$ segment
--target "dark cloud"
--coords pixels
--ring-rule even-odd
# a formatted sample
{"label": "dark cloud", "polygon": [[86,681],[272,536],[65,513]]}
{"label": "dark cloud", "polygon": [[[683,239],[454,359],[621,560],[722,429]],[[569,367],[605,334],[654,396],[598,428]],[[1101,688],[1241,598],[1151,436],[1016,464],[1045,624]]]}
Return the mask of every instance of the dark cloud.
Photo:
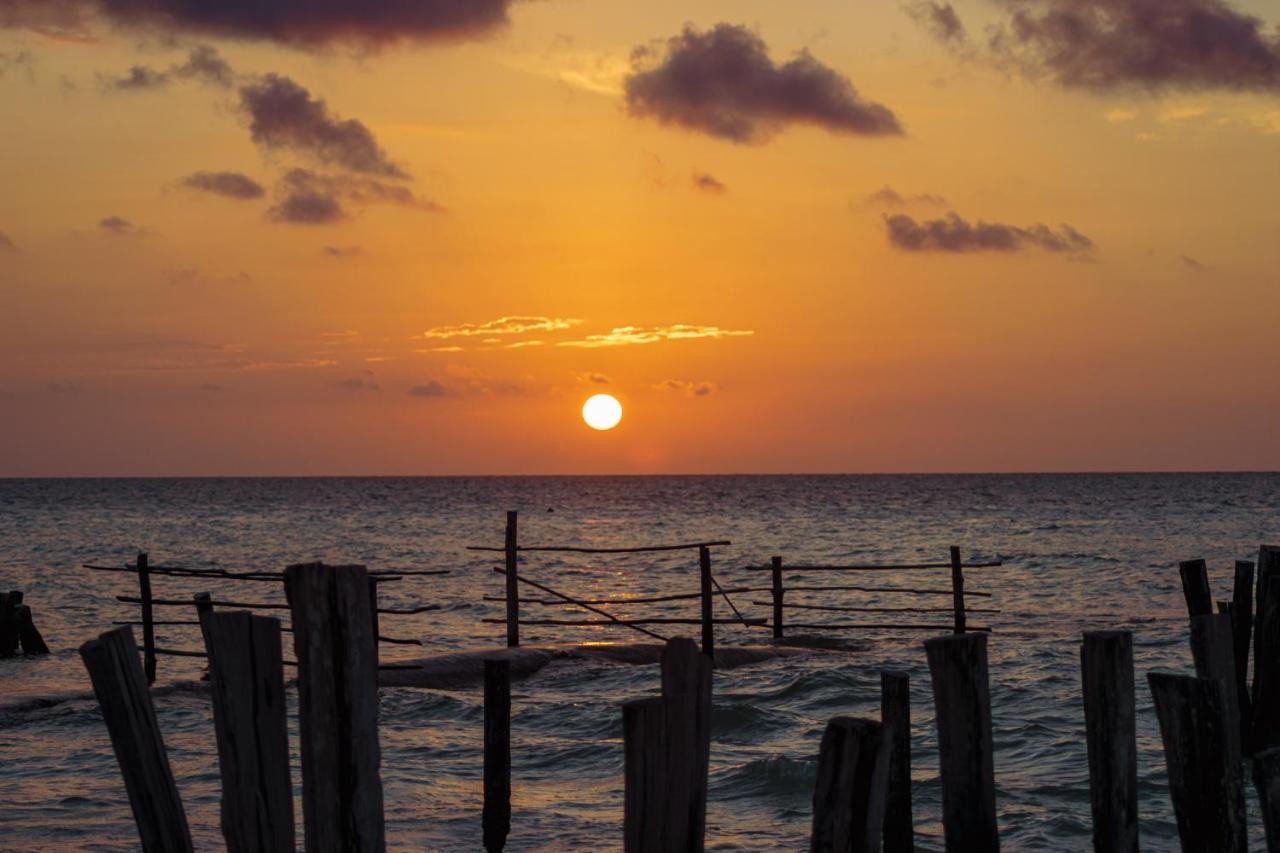
{"label": "dark cloud", "polygon": [[109,91],[143,91],[166,87],[170,79],[167,73],[153,69],[147,66],[134,65],[124,75],[112,76],[101,74],[97,76],[103,89]]}
{"label": "dark cloud", "polygon": [[325,246],[323,249],[324,254],[330,257],[337,258],[347,258],[357,256],[363,253],[363,249],[358,246]]}
{"label": "dark cloud", "polygon": [[99,229],[103,230],[113,235],[122,236],[134,235],[142,233],[140,228],[128,220],[117,215],[111,215],[100,220],[97,224]]}
{"label": "dark cloud", "polygon": [[440,398],[450,396],[451,392],[443,383],[433,379],[425,383],[415,385],[410,388],[408,392],[410,396],[426,398]]}
{"label": "dark cloud", "polygon": [[942,42],[960,42],[966,40],[967,34],[962,21],[950,3],[941,3],[930,0],[914,0],[906,5],[907,12],[915,21],[923,26]]}
{"label": "dark cloud", "polygon": [[190,80],[226,88],[231,86],[235,77],[233,69],[212,46],[200,45],[192,49],[185,62],[172,65],[166,72],[148,66],[134,65],[125,74],[117,76],[98,74],[98,80],[105,91],[142,91],[165,88],[175,79]]}
{"label": "dark cloud", "polygon": [[904,195],[887,185],[866,197],[868,203],[885,207],[901,207],[916,204],[922,205],[945,206],[947,201],[939,195],[927,193]]}
{"label": "dark cloud", "polygon": [[199,171],[185,177],[180,182],[182,186],[234,199],[249,200],[260,198],[265,194],[265,190],[261,184],[245,175],[235,172],[219,172]]}
{"label": "dark cloud", "polygon": [[358,377],[339,380],[334,385],[344,390],[363,392],[366,391],[371,391],[375,392],[380,391],[380,386],[370,378]]}
{"label": "dark cloud", "polygon": [[719,194],[724,192],[728,189],[724,184],[713,176],[707,173],[695,173],[692,177],[693,186],[697,189],[702,191]]}
{"label": "dark cloud", "polygon": [[661,391],[680,393],[692,397],[704,397],[712,395],[718,391],[718,387],[714,382],[706,381],[696,381],[676,379],[666,379],[654,387]]}
{"label": "dark cloud", "polygon": [[626,101],[632,116],[649,117],[742,144],[765,142],[789,124],[812,124],[834,132],[868,135],[902,134],[902,127],[888,107],[862,99],[848,79],[803,51],[787,63],[778,66],[770,59],[765,41],[745,27],[722,23],[703,33],[687,26],[681,34],[667,40],[663,48],[643,47],[633,52],[631,73],[625,80]]}
{"label": "dark cloud", "polygon": [[277,222],[308,225],[331,224],[347,218],[347,213],[337,199],[333,196],[307,189],[287,190],[268,211],[268,217]]}
{"label": "dark cloud", "polygon": [[932,251],[958,253],[991,251],[998,252],[1014,252],[1033,247],[1056,253],[1081,253],[1089,251],[1094,245],[1090,239],[1067,224],[1061,225],[1056,231],[1040,223],[1026,228],[997,223],[978,222],[971,224],[954,213],[950,213],[946,218],[919,222],[904,213],[884,217],[890,243],[901,251],[926,252]]}
{"label": "dark cloud", "polygon": [[0,53],[0,77],[4,77],[8,71],[16,69],[24,69],[29,82],[35,82],[35,58],[29,50],[22,50],[15,53]]}
{"label": "dark cloud", "polygon": [[307,89],[287,77],[272,73],[260,77],[240,89],[240,106],[250,119],[250,132],[255,143],[274,149],[289,149],[310,155],[321,162],[356,172],[398,179],[409,177],[405,171],[390,161],[370,130],[357,119],[341,119],[332,115],[323,99],[313,98]]}
{"label": "dark cloud", "polygon": [[1257,18],[1237,10],[1222,0],[1001,0],[1009,12],[1009,20],[992,32],[991,47],[995,57],[1034,76],[1047,76],[1062,86],[1102,92],[1133,87],[1155,91],[1170,89],[1280,90],[1280,36]]}
{"label": "dark cloud", "polygon": [[432,201],[418,198],[406,187],[362,176],[320,174],[304,169],[293,169],[286,173],[275,186],[276,203],[268,214],[277,221],[307,224],[317,224],[333,222],[346,218],[348,214],[344,201],[359,204],[390,204],[431,212],[443,212],[445,208]]}
{"label": "dark cloud", "polygon": [[4,232],[0,232],[0,253],[17,253],[18,249],[15,243]]}

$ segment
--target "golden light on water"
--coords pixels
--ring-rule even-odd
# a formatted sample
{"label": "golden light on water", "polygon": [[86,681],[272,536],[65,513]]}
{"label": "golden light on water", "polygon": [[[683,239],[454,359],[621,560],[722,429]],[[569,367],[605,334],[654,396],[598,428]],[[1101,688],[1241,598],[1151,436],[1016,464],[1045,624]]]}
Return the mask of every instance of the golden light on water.
{"label": "golden light on water", "polygon": [[622,407],[619,401],[611,395],[602,393],[591,396],[584,404],[582,408],[582,416],[585,423],[590,427],[599,431],[605,431],[610,430],[617,426],[622,416]]}

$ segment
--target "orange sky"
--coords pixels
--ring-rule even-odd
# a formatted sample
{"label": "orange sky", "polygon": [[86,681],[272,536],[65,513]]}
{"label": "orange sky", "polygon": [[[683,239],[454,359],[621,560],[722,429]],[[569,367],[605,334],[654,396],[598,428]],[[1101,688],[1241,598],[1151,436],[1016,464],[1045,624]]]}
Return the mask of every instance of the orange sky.
{"label": "orange sky", "polygon": [[[0,476],[107,475],[801,472],[1280,469],[1280,48],[1271,4],[1238,2],[1214,8],[1260,18],[1258,63],[1242,70],[1231,53],[1135,73],[1125,58],[1145,50],[1176,59],[1176,34],[1123,31],[1128,0],[1091,0],[1110,29],[1080,73],[1044,41],[992,48],[1014,5],[1043,12],[1066,0],[957,1],[965,35],[942,31],[944,4],[719,2],[620,4],[580,0],[484,1],[497,18],[442,32],[402,11],[416,0],[376,0],[380,21],[301,21],[294,30],[263,32],[256,22],[102,18],[91,0],[57,0],[68,18],[37,20],[30,0],[0,0],[0,107]],[[584,427],[581,402],[601,390],[623,400],[622,426],[604,434]],[[293,0],[268,0],[284,20],[307,12]],[[169,0],[133,0],[120,6],[165,9]]]}

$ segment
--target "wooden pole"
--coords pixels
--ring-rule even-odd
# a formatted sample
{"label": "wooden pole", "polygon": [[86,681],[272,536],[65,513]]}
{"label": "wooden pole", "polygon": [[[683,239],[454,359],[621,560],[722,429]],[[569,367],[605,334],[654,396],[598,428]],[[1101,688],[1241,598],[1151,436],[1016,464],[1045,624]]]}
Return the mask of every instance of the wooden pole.
{"label": "wooden pole", "polygon": [[883,834],[884,853],[911,853],[914,849],[911,786],[911,734],[909,680],[907,673],[883,671],[881,675],[881,720],[891,740]]}
{"label": "wooden pole", "polygon": [[714,665],[714,636],[712,580],[709,548],[705,546],[699,546],[699,558],[701,593],[702,653],[710,659]]}
{"label": "wooden pole", "polygon": [[1126,631],[1094,631],[1084,633],[1080,653],[1093,826],[1093,848],[1098,853],[1136,853],[1138,848],[1137,772],[1135,693],[1132,635]]}
{"label": "wooden pole", "polygon": [[1249,691],[1248,665],[1253,625],[1254,562],[1249,561],[1235,561],[1233,595],[1231,611],[1233,628],[1236,671],[1242,730],[1246,735],[1243,745],[1247,751],[1250,746],[1248,734],[1251,730],[1251,699]]}
{"label": "wooden pole", "polygon": [[484,660],[484,800],[482,816],[483,846],[490,853],[503,850],[510,828],[511,809],[510,722],[511,709],[510,674],[510,662],[506,660]]}
{"label": "wooden pole", "polygon": [[205,614],[202,619],[208,651],[210,688],[222,786],[221,826],[229,852],[258,853],[295,850],[294,812],[290,770],[280,622],[274,618],[238,611]]}
{"label": "wooden pole", "polygon": [[784,592],[782,572],[782,556],[775,556],[771,559],[773,615],[772,635],[774,639],[784,639],[784,612],[783,604]]}
{"label": "wooden pole", "polygon": [[813,802],[813,819],[810,846],[811,853],[877,853],[881,848],[892,735],[879,721],[848,717],[834,717],[828,724],[821,742]]}
{"label": "wooden pole", "polygon": [[159,853],[193,850],[188,824],[171,769],[131,629],[122,626],[80,646],[80,653],[93,685],[121,771],[144,851]]}
{"label": "wooden pole", "polygon": [[298,665],[298,685],[305,847],[309,853],[335,851],[362,853],[386,849],[377,723],[378,707],[377,665],[366,570],[363,566],[331,566],[315,563],[288,566],[285,573],[285,586],[291,609],[295,654]]}
{"label": "wooden pole", "polygon": [[951,546],[950,551],[954,620],[954,633],[963,634],[966,630],[966,619],[964,595],[964,587],[963,566],[959,546]]}
{"label": "wooden pole", "polygon": [[18,640],[25,655],[47,655],[50,651],[41,634],[35,625],[30,607],[22,603],[23,594],[19,591],[11,593],[9,597],[13,620],[16,626]]}
{"label": "wooden pole", "polygon": [[1253,781],[1258,797],[1266,834],[1266,848],[1269,853],[1280,851],[1280,748],[1272,748],[1256,754],[1253,758]]}
{"label": "wooden pole", "polygon": [[508,647],[519,647],[519,594],[518,571],[518,512],[513,510],[507,512],[504,552],[505,556],[505,568],[506,626]]}
{"label": "wooden pole", "polygon": [[1192,653],[1197,677],[1216,680],[1222,687],[1222,705],[1225,716],[1221,723],[1226,733],[1226,744],[1232,767],[1239,771],[1242,759],[1242,737],[1235,663],[1233,630],[1230,613],[1192,616],[1190,632]]}
{"label": "wooden pole", "polygon": [[5,592],[0,592],[0,658],[8,658],[14,656],[19,644],[19,634],[15,609],[11,601],[11,593]]}
{"label": "wooden pole", "polygon": [[939,745],[945,849],[950,853],[979,853],[999,850],[995,805],[993,751],[986,633],[969,633],[935,637],[924,642],[931,674]]}
{"label": "wooden pole", "polygon": [[665,701],[666,773],[665,789],[669,813],[664,821],[667,843],[681,850],[703,850],[705,834],[705,815],[709,768],[712,668],[710,659],[700,653],[697,644],[689,638],[673,638],[666,643],[661,660],[662,694]]}
{"label": "wooden pole", "polygon": [[152,595],[147,553],[138,553],[137,558],[137,572],[140,594],[141,618],[143,625],[143,652],[144,670],[148,685],[156,681],[157,666]]}
{"label": "wooden pole", "polygon": [[1213,614],[1213,603],[1208,579],[1206,562],[1202,559],[1180,561],[1179,568],[1184,595],[1190,617]]}
{"label": "wooden pole", "polygon": [[1258,615],[1255,623],[1254,642],[1254,658],[1255,668],[1251,708],[1251,730],[1250,745],[1253,751],[1259,751],[1280,745],[1280,581],[1275,578],[1264,578],[1257,606]]}
{"label": "wooden pole", "polygon": [[622,704],[624,753],[624,850],[628,853],[663,853],[665,849],[664,832],[666,795],[663,787],[666,777],[665,723],[667,716],[664,712],[665,700],[659,697],[629,701]]}
{"label": "wooden pole", "polygon": [[1240,773],[1229,757],[1228,732],[1223,723],[1224,715],[1223,688],[1218,680],[1149,672],[1148,679],[1161,731],[1170,789],[1181,846],[1184,851],[1214,851],[1218,853],[1244,853],[1247,849],[1245,823],[1245,804]]}
{"label": "wooden pole", "polygon": [[370,605],[371,628],[374,640],[375,666],[380,658],[379,638],[380,634],[378,611],[378,579],[370,574],[367,579],[368,594]]}

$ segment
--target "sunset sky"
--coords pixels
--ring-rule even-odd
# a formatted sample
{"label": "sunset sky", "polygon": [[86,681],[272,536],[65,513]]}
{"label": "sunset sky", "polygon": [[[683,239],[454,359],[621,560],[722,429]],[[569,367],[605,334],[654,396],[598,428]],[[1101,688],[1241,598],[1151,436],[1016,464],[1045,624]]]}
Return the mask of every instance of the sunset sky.
{"label": "sunset sky", "polygon": [[[741,0],[617,3],[601,0],[325,0],[0,0],[0,476],[1173,470],[1280,469],[1280,10],[1272,0],[962,0],[953,3]],[[618,396],[626,411],[618,429],[600,433],[582,424],[581,403],[598,391]]]}

